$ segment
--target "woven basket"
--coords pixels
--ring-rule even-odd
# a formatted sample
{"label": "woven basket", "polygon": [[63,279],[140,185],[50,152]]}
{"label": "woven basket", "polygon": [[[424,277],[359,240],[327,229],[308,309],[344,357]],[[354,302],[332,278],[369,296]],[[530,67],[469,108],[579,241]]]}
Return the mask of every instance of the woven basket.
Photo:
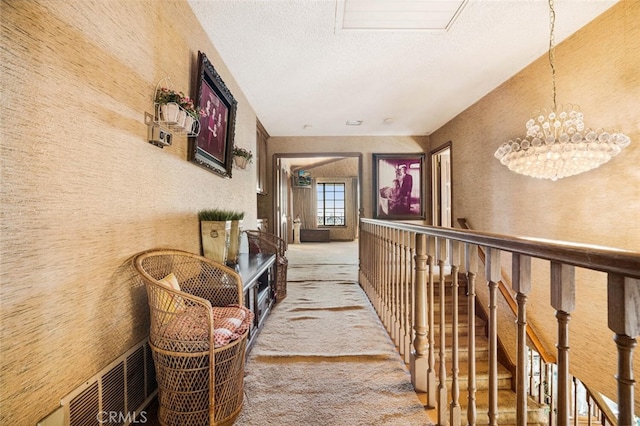
{"label": "woven basket", "polygon": [[288,261],[286,257],[287,243],[282,239],[273,234],[257,230],[247,230],[245,233],[248,239],[249,253],[264,253],[276,255],[275,269],[276,281],[276,303],[285,298],[287,294],[287,277]]}
{"label": "woven basket", "polygon": [[[150,345],[154,361],[158,386],[159,420],[161,425],[178,426],[224,425],[232,423],[241,411],[243,402],[244,366],[247,332],[237,339],[222,347],[214,348],[213,306],[244,305],[241,278],[231,269],[203,257],[177,250],[152,250],[137,255],[134,262],[137,271],[145,281],[150,311]],[[181,291],[172,290],[158,282],[172,272],[178,280]]]}

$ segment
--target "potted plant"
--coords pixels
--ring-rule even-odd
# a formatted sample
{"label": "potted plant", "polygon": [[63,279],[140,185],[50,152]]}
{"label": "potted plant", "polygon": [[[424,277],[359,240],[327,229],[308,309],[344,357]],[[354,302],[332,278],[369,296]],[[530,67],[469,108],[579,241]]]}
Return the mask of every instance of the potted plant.
{"label": "potted plant", "polygon": [[181,109],[180,105],[185,95],[181,92],[177,92],[171,89],[162,86],[156,93],[155,103],[159,106],[160,119],[168,124],[178,124]]}
{"label": "potted plant", "polygon": [[193,100],[182,92],[178,92],[162,86],[156,93],[156,103],[159,107],[159,115],[162,121],[175,126],[180,127],[188,133],[194,133],[194,123],[198,121],[200,116],[205,116],[206,112],[202,109],[198,110],[194,105]]}
{"label": "potted plant", "polygon": [[206,116],[206,111],[203,109],[197,110],[191,98],[185,95],[180,102],[180,106],[187,112],[183,128],[189,133],[199,133],[194,130],[194,123],[198,122],[200,117]]}
{"label": "potted plant", "polygon": [[198,213],[201,227],[201,237],[204,256],[220,263],[232,265],[237,264],[242,228],[242,224],[245,213],[228,210],[218,209],[212,209],[208,210],[203,210]]}
{"label": "potted plant", "polygon": [[247,164],[252,162],[253,155],[251,151],[235,146],[234,145],[233,154],[234,158],[234,162],[236,166],[242,169],[245,169]]}
{"label": "potted plant", "polygon": [[201,241],[204,256],[219,263],[225,264],[227,259],[228,250],[230,242],[230,231],[231,227],[230,212],[226,210],[216,209],[204,210],[198,212],[201,231]]}

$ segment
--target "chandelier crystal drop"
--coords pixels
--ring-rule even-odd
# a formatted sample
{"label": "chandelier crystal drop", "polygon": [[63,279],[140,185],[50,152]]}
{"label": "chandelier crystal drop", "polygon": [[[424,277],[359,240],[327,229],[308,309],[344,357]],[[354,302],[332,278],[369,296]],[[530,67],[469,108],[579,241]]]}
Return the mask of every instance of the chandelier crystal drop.
{"label": "chandelier crystal drop", "polygon": [[582,112],[569,105],[567,109],[556,112],[538,111],[526,124],[527,134],[524,139],[518,138],[502,144],[495,153],[496,158],[514,172],[534,177],[554,180],[574,175],[596,168],[608,161],[630,144],[630,138],[621,133],[602,130],[585,129]]}
{"label": "chandelier crystal drop", "polygon": [[582,112],[576,107],[569,105],[565,108],[557,108],[556,98],[554,28],[555,30],[555,13],[553,0],[549,0],[550,18],[550,36],[548,57],[552,73],[553,93],[553,109],[549,113],[545,110],[535,112],[532,117],[526,124],[527,133],[525,137],[503,143],[496,151],[494,155],[504,165],[514,172],[538,178],[555,180],[574,175],[599,167],[621,152],[621,150],[630,144],[630,138],[622,133],[600,129],[585,128]]}

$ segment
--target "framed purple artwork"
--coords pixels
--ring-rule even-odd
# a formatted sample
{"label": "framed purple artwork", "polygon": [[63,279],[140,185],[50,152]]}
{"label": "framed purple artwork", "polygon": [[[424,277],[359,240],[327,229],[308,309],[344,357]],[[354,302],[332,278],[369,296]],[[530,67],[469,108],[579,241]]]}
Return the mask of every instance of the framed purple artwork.
{"label": "framed purple artwork", "polygon": [[425,218],[423,178],[425,159],[425,153],[408,154],[373,154],[373,185],[374,191],[373,198],[374,202],[373,211],[373,217],[379,219],[402,220],[420,220]]}
{"label": "framed purple artwork", "polygon": [[224,177],[231,177],[233,154],[235,123],[237,102],[203,52],[198,52],[198,65],[197,88],[195,98],[199,110],[204,111],[204,115],[200,117],[200,131],[197,136],[190,138],[189,147],[189,161],[220,175]]}

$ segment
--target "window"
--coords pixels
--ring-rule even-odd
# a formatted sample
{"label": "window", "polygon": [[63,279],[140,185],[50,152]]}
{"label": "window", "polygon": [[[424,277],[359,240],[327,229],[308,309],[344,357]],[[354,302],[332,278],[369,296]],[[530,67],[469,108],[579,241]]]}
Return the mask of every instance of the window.
{"label": "window", "polygon": [[345,183],[317,183],[317,216],[318,226],[345,226]]}

